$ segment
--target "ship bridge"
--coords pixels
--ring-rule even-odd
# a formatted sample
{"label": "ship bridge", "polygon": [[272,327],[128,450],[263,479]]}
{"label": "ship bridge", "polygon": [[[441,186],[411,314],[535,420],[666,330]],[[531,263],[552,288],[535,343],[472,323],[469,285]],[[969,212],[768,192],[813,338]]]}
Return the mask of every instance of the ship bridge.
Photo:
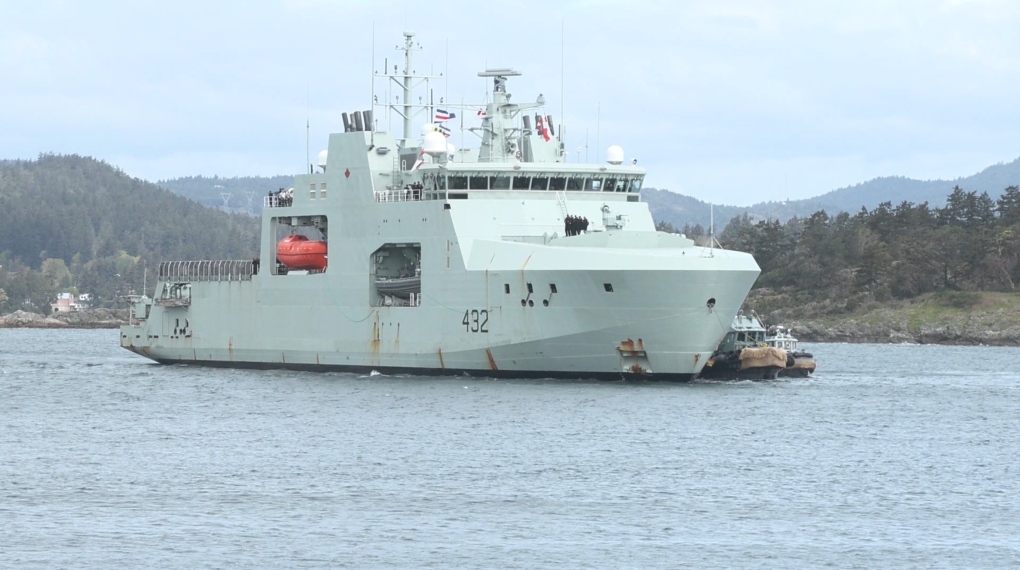
{"label": "ship bridge", "polygon": [[456,190],[523,190],[546,191],[584,191],[636,193],[640,191],[644,176],[643,169],[618,167],[611,171],[591,165],[579,164],[575,165],[559,164],[553,169],[543,163],[522,163],[509,170],[503,164],[489,163],[448,163],[444,169],[432,169],[423,171],[423,178],[434,178],[437,189]]}

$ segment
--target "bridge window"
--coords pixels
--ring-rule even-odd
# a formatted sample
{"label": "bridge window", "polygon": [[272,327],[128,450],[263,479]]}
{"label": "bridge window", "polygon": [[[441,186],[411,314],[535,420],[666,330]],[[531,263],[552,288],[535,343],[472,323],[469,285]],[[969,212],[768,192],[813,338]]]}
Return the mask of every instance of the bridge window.
{"label": "bridge window", "polygon": [[469,177],[469,188],[472,190],[488,190],[488,177],[481,175],[473,175]]}
{"label": "bridge window", "polygon": [[584,186],[585,178],[576,176],[567,179],[567,190],[576,191],[583,190]]}
{"label": "bridge window", "polygon": [[617,180],[613,178],[607,178],[603,187],[603,191],[609,192],[613,192],[617,190]]}
{"label": "bridge window", "polygon": [[513,179],[513,190],[527,190],[529,187],[531,182],[530,177],[524,176],[515,176]]}
{"label": "bridge window", "polygon": [[549,179],[546,177],[541,177],[537,176],[532,179],[531,190],[547,190],[548,186]]}
{"label": "bridge window", "polygon": [[562,177],[552,177],[550,181],[549,190],[559,191],[566,189],[566,178]]}
{"label": "bridge window", "polygon": [[448,176],[449,190],[465,190],[468,188],[467,183],[467,177],[462,175],[456,176]]}
{"label": "bridge window", "polygon": [[594,191],[600,191],[602,188],[602,180],[599,178],[594,178],[590,179],[585,179],[585,190]]}
{"label": "bridge window", "polygon": [[510,177],[506,176],[491,176],[489,180],[490,188],[494,190],[506,190],[510,189]]}

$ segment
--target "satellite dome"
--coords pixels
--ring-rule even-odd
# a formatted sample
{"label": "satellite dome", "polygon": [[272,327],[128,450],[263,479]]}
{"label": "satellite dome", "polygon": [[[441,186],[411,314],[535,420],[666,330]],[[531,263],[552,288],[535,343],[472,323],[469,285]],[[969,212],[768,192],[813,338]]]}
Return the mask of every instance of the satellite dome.
{"label": "satellite dome", "polygon": [[607,162],[614,165],[619,165],[623,163],[624,157],[624,152],[622,148],[618,145],[613,145],[608,148],[607,153]]}
{"label": "satellite dome", "polygon": [[328,150],[323,150],[318,153],[318,158],[317,162],[318,166],[319,166],[325,170],[327,164]]}
{"label": "satellite dome", "polygon": [[424,152],[433,155],[437,155],[445,153],[447,149],[446,137],[441,133],[436,131],[432,131],[424,134],[423,148]]}
{"label": "satellite dome", "polygon": [[421,128],[421,134],[424,138],[428,133],[437,131],[434,125],[430,123],[424,123]]}

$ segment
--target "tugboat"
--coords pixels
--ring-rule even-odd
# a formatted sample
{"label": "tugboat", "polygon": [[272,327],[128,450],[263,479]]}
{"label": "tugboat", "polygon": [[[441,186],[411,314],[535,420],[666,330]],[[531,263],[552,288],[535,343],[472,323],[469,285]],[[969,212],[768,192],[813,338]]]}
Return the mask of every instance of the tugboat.
{"label": "tugboat", "polygon": [[780,372],[780,376],[789,377],[809,377],[816,370],[816,362],[813,354],[798,349],[798,340],[792,335],[792,331],[781,325],[775,325],[768,329],[764,342],[768,346],[786,351],[788,358],[787,366]]}
{"label": "tugboat", "polygon": [[[487,69],[477,74],[492,83],[492,93],[481,104],[453,106],[411,92],[418,87],[428,96],[430,77],[415,74],[411,55],[419,49],[412,32],[404,32],[402,73],[388,63],[374,78],[369,110],[343,114],[343,132],[332,134],[312,171],[295,177],[293,187],[264,197],[260,254],[254,260],[174,261],[160,263],[154,298],[136,298],[128,324],[120,330],[120,346],[156,362],[212,366],[394,374],[554,378],[589,378],[688,381],[702,371],[761,271],[751,254],[699,246],[685,236],[658,232],[640,192],[646,173],[616,145],[608,147],[605,163],[567,162],[565,129],[546,114],[544,96],[511,100],[507,82],[522,73],[509,68]],[[477,136],[478,148],[454,148],[446,138],[458,113],[462,136]],[[402,137],[384,132],[375,118],[376,107],[403,124]],[[402,89],[402,97],[376,96],[375,81]],[[314,240],[278,243],[292,233],[315,236]]]}
{"label": "tugboat", "polygon": [[705,379],[726,380],[775,380],[786,367],[789,360],[788,354],[780,347],[766,346],[766,329],[757,315],[753,312],[749,314],[740,313],[734,319],[728,332],[698,377]]}

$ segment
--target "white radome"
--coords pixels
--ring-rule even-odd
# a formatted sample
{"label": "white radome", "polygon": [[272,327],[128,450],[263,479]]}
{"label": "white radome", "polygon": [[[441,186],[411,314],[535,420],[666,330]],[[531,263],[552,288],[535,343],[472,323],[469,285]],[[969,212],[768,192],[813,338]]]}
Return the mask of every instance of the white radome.
{"label": "white radome", "polygon": [[623,163],[624,157],[624,152],[621,146],[617,145],[611,145],[607,150],[607,162],[610,164],[619,165]]}
{"label": "white radome", "polygon": [[445,153],[447,150],[447,146],[446,137],[441,133],[437,131],[433,131],[425,134],[423,142],[423,151],[431,155],[437,155]]}

